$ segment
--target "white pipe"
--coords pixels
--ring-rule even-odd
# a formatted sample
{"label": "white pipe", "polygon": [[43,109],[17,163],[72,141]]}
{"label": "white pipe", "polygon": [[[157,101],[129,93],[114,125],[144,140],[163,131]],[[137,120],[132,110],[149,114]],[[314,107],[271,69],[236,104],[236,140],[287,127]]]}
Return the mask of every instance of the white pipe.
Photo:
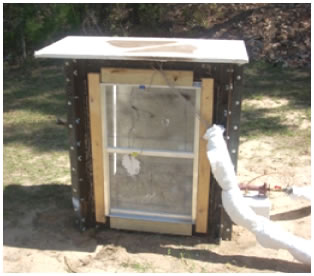
{"label": "white pipe", "polygon": [[204,139],[208,139],[207,150],[207,156],[210,162],[212,172],[215,178],[222,189],[222,202],[225,210],[233,222],[246,228],[256,235],[257,241],[264,247],[275,249],[286,249],[298,260],[306,264],[311,264],[311,242],[287,232],[271,221],[264,217],[257,215],[245,202],[239,188],[234,168],[228,152],[226,144],[223,137],[224,128],[221,126],[214,125],[205,132]]}

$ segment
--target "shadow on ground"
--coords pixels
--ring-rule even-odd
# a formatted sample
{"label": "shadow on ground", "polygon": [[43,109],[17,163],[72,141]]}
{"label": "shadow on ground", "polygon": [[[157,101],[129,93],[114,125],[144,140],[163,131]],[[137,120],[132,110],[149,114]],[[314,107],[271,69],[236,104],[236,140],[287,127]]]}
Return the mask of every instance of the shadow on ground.
{"label": "shadow on ground", "polygon": [[35,63],[26,68],[18,68],[4,67],[3,101],[4,123],[4,145],[8,145],[16,143],[23,144],[31,147],[39,151],[55,151],[66,150],[68,147],[68,140],[66,128],[56,125],[56,118],[66,118],[67,111],[65,89],[64,73],[61,61],[44,63],[46,62]]}
{"label": "shadow on ground", "polygon": [[273,108],[269,106],[265,106],[265,108],[251,108],[247,106],[242,106],[241,123],[241,136],[245,137],[257,135],[272,135],[279,134],[288,135],[294,131],[285,124],[281,114],[283,109],[291,111],[295,111],[300,110],[305,111],[310,121],[311,93],[311,74],[309,69],[295,69],[278,67],[262,62],[256,62],[249,65],[245,66],[244,74],[243,93],[243,100],[249,100],[253,99],[258,101],[266,97],[270,98],[275,101],[284,99],[288,101],[286,105]]}
{"label": "shadow on ground", "polygon": [[128,253],[149,253],[167,256],[171,251],[171,257],[192,259],[210,263],[232,264],[236,266],[261,270],[273,270],[281,272],[309,272],[310,268],[298,263],[276,259],[240,255],[221,255],[209,250],[191,249],[194,245],[208,243],[208,239],[203,236],[186,237],[114,230],[100,228],[96,229],[90,229],[84,232],[80,233],[75,223],[75,218],[71,203],[71,188],[67,185],[50,183],[37,186],[24,186],[17,184],[8,185],[4,189],[4,218],[3,227],[4,231],[3,246],[44,250],[94,252],[98,244],[104,246],[97,254],[96,259],[105,258],[108,253],[105,245],[125,248]]}
{"label": "shadow on ground", "polygon": [[69,140],[68,135],[68,131],[65,126],[56,124],[56,117],[54,117],[48,122],[37,122],[20,124],[12,126],[8,126],[4,124],[3,142],[4,146],[8,145],[17,144],[22,144],[29,147],[33,148],[40,152],[63,151],[68,149]]}
{"label": "shadow on ground", "polygon": [[63,115],[66,111],[64,87],[65,87],[63,64],[60,62],[50,62],[47,64],[42,63],[38,64],[35,63],[26,68],[22,67],[18,68],[4,67],[3,83],[4,97],[3,95],[4,104],[3,108],[4,112],[8,112],[21,109],[41,113],[45,115]]}
{"label": "shadow on ground", "polygon": [[261,96],[268,96],[274,98],[284,98],[289,100],[289,107],[294,108],[298,108],[300,104],[302,106],[311,106],[311,73],[310,69],[301,69],[283,68],[262,62],[256,62],[245,66],[244,74],[243,95],[245,99],[255,98]]}

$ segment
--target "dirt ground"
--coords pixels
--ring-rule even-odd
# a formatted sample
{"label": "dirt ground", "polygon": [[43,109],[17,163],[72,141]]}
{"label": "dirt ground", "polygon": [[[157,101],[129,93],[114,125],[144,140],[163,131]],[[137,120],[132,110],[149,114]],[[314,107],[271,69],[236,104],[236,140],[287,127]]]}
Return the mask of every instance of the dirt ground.
{"label": "dirt ground", "polygon": [[[77,228],[70,200],[71,189],[69,185],[52,184],[44,186],[20,186],[11,185],[6,188],[5,195],[6,212],[3,223],[4,233],[3,260],[4,272],[162,272],[310,272],[311,268],[298,262],[285,250],[278,251],[264,248],[257,243],[255,237],[245,229],[239,226],[234,226],[232,241],[222,241],[220,245],[210,244],[205,237],[187,237],[102,229],[90,229],[80,234]],[[275,136],[261,136],[253,139],[241,139],[238,168],[239,182],[246,183],[255,177],[265,175],[256,179],[255,184],[261,184],[265,182],[272,186],[279,185],[283,186],[290,185],[303,186],[311,184],[311,173],[310,150],[305,148],[305,152],[292,152],[290,147],[297,142],[297,137],[292,137],[278,140]],[[287,230],[307,239],[311,239],[311,226],[310,203],[303,200],[295,200],[280,192],[270,192],[269,197],[272,204],[271,219]],[[309,127],[309,122],[304,119],[299,128]],[[20,196],[18,201],[14,200],[15,195],[23,195],[26,199]]]}

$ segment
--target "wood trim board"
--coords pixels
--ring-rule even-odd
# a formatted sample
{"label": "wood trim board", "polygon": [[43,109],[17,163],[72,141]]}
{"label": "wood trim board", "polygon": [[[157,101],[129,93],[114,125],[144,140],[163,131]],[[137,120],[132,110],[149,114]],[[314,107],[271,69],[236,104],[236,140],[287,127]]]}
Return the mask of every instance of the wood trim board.
{"label": "wood trim board", "polygon": [[106,221],[105,215],[104,194],[104,169],[103,146],[103,141],[102,112],[101,104],[100,81],[100,75],[97,73],[88,73],[88,90],[90,118],[91,143],[92,147],[93,180],[94,195],[95,207],[95,214],[96,222],[105,223]]}
{"label": "wood trim board", "polygon": [[101,82],[104,83],[127,84],[150,85],[163,85],[186,86],[192,86],[193,82],[193,72],[191,71],[165,70],[161,71],[156,69],[156,70],[139,69],[117,68],[101,68]]}
{"label": "wood trim board", "polygon": [[110,217],[110,228],[117,229],[130,230],[147,232],[151,232],[167,234],[183,235],[192,236],[192,224],[165,222],[147,220],[137,219],[131,219],[116,217]]}
{"label": "wood trim board", "polygon": [[[200,121],[199,140],[199,166],[198,177],[197,200],[196,223],[195,227],[195,231],[199,233],[207,233],[208,229],[208,215],[209,203],[210,181],[210,165],[207,156],[207,140],[203,139],[203,137],[208,127],[212,124],[213,120],[214,86],[214,79],[202,79],[201,100],[200,113],[200,117],[203,119]],[[205,125],[204,121],[208,122],[209,125]]]}

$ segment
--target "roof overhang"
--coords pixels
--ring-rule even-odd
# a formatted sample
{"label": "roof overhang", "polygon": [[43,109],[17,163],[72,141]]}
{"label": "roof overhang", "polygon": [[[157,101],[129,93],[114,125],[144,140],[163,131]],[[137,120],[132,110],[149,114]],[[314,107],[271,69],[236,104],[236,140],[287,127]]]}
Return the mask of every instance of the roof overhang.
{"label": "roof overhang", "polygon": [[192,39],[162,38],[108,37],[82,36],[68,36],[54,43],[35,52],[35,58],[42,58],[80,59],[122,60],[142,60],[161,61],[165,62],[169,61],[188,62],[219,63],[225,63],[244,64],[249,61],[244,41],[240,40]]}

